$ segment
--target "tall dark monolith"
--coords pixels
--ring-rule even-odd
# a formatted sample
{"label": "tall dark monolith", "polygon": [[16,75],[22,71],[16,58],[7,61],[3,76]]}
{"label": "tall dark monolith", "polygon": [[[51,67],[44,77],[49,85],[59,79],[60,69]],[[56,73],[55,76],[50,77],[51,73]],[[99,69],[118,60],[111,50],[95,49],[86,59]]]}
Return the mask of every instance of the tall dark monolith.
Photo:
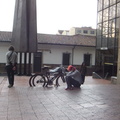
{"label": "tall dark monolith", "polygon": [[[36,0],[16,0],[15,7],[14,19],[13,26],[12,38],[11,43],[15,48],[15,49],[18,53],[19,57],[19,63],[18,74],[20,75],[24,74],[31,75],[32,67],[31,61],[31,57],[32,53],[37,52],[37,28],[36,11]],[[23,67],[24,65],[24,69]]]}
{"label": "tall dark monolith", "polygon": [[16,51],[19,52],[31,52],[29,53],[36,52],[37,50],[37,28],[36,11],[36,0],[16,0],[15,7],[14,20],[13,24],[12,41],[12,45],[14,46]]}

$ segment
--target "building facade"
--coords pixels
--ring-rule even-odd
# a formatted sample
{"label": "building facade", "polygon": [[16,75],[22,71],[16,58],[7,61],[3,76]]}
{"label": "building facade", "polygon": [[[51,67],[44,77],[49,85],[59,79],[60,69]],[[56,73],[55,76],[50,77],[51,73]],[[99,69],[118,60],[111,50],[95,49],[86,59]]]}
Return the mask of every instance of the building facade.
{"label": "building facade", "polygon": [[77,35],[77,34],[89,36],[96,36],[96,29],[94,29],[90,27],[73,27],[69,30],[59,30],[58,33],[62,35]]}
{"label": "building facade", "polygon": [[120,14],[120,0],[98,0],[97,23],[97,34],[96,51],[96,72],[97,72],[103,76],[105,77],[107,75],[112,76],[116,76],[117,74],[118,56],[118,50],[119,32]]}
{"label": "building facade", "polygon": [[[51,66],[51,68],[62,65],[65,67],[66,67],[71,64],[79,68],[83,61],[85,61],[87,65],[88,73],[88,75],[92,75],[93,70],[95,65],[95,47],[96,37],[90,36],[77,35],[71,36],[58,35],[42,34],[37,34],[38,47],[36,53],[30,53],[32,54],[26,53],[18,53],[18,72],[24,74],[29,70],[29,65],[28,67],[29,60],[31,61],[30,63],[31,63],[32,72],[39,72],[44,65]],[[0,57],[1,55],[0,64],[0,73],[4,70],[5,64],[5,55],[11,43],[11,37],[12,33],[10,32],[0,32]],[[29,55],[30,56],[32,57],[29,59]],[[22,66],[19,65],[22,64]],[[22,71],[21,69],[22,67]]]}
{"label": "building facade", "polygon": [[78,34],[92,36],[96,36],[96,29],[94,29],[90,27],[79,27],[81,28],[77,27],[74,27],[70,29],[69,33],[70,35],[74,35]]}

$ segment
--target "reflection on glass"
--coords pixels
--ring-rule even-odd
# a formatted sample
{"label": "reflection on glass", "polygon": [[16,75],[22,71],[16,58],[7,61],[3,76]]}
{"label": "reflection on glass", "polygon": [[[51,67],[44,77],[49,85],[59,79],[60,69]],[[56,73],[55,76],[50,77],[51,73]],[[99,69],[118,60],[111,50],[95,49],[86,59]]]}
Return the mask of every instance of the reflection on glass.
{"label": "reflection on glass", "polygon": [[97,27],[97,35],[101,35],[102,31],[102,24],[98,24]]}
{"label": "reflection on glass", "polygon": [[109,34],[109,38],[108,45],[109,48],[114,48],[114,42],[115,38],[111,36],[114,36],[111,34]]}
{"label": "reflection on glass", "polygon": [[111,34],[115,33],[115,20],[111,20],[110,22],[109,20],[109,33]]}
{"label": "reflection on glass", "polygon": [[120,3],[118,3],[117,6],[117,17],[119,17],[120,15]]}
{"label": "reflection on glass", "polygon": [[115,4],[114,6],[111,6],[110,9],[109,19],[115,18],[115,14],[116,10]]}
{"label": "reflection on glass", "polygon": [[104,10],[103,13],[103,21],[109,20],[108,19],[108,8]]}
{"label": "reflection on glass", "polygon": [[109,0],[104,0],[104,8],[108,7],[109,3]]}
{"label": "reflection on glass", "polygon": [[102,0],[98,0],[98,11],[102,9]]}
{"label": "reflection on glass", "polygon": [[97,36],[96,46],[99,48],[101,47],[101,36]]}
{"label": "reflection on glass", "polygon": [[98,23],[102,22],[102,11],[98,13]]}
{"label": "reflection on glass", "polygon": [[106,22],[104,22],[103,25],[103,34],[108,34],[108,21]]}
{"label": "reflection on glass", "polygon": [[118,3],[120,0],[117,0]]}
{"label": "reflection on glass", "polygon": [[102,42],[102,46],[100,47],[107,47],[107,44],[108,38],[104,35],[102,39],[103,39]]}
{"label": "reflection on glass", "polygon": [[[98,21],[97,26],[98,24],[97,29],[97,40],[96,49],[97,47],[96,54],[96,64],[98,63],[100,67],[102,64],[103,59],[107,54],[107,56],[112,55],[114,56],[114,59],[110,59],[112,63],[117,63],[118,53],[118,42],[120,38],[119,32],[120,32],[119,30],[120,26],[120,0],[98,0]],[[101,50],[101,47],[106,47],[109,49],[105,51]],[[116,73],[115,69],[114,69],[112,74],[115,73]]]}
{"label": "reflection on glass", "polygon": [[119,26],[120,18],[117,18],[116,21],[116,32],[119,33],[119,29],[120,25]]}
{"label": "reflection on glass", "polygon": [[110,0],[110,5],[112,5],[116,3],[116,0]]}

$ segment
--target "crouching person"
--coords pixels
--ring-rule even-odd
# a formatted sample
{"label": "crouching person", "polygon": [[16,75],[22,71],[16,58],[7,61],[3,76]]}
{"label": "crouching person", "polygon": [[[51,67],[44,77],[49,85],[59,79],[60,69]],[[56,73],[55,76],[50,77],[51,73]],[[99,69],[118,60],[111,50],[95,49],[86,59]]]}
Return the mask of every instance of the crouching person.
{"label": "crouching person", "polygon": [[68,71],[67,76],[66,74],[66,78],[67,88],[64,90],[72,90],[74,88],[80,88],[82,80],[80,72],[73,66],[71,65],[69,65],[67,69]]}

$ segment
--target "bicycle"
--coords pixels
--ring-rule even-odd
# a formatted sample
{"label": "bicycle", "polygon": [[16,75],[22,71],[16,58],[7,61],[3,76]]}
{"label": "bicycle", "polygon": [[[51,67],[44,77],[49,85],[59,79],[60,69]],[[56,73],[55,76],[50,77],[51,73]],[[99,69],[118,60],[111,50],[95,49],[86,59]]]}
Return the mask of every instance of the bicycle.
{"label": "bicycle", "polygon": [[32,87],[33,86],[37,86],[48,87],[48,85],[53,85],[53,81],[55,81],[55,86],[58,87],[59,86],[59,82],[58,81],[60,77],[64,83],[65,81],[65,77],[64,79],[65,73],[65,68],[63,67],[56,67],[55,69],[51,70],[50,71],[49,67],[44,67],[43,66],[42,71],[41,73],[36,73],[30,77],[29,81],[29,85]]}

